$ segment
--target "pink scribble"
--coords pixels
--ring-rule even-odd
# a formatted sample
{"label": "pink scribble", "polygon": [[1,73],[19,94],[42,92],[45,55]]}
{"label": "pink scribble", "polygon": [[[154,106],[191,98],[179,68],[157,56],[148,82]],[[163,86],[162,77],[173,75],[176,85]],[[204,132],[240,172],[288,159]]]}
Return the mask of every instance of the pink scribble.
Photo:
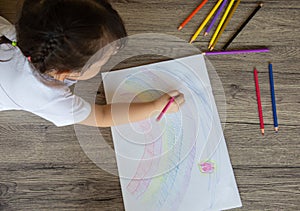
{"label": "pink scribble", "polygon": [[204,162],[199,164],[198,163],[200,171],[203,173],[213,173],[215,169],[215,164],[212,162],[206,161],[208,162]]}

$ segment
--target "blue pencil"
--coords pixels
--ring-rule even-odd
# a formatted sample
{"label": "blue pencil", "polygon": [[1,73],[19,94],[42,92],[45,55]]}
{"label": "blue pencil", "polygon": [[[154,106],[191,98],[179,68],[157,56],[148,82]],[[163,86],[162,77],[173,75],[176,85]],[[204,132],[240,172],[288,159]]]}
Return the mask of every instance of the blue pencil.
{"label": "blue pencil", "polygon": [[271,92],[272,106],[273,113],[274,129],[277,133],[278,131],[278,126],[277,113],[276,108],[275,91],[274,87],[273,72],[272,65],[273,64],[269,63],[269,71],[270,87]]}

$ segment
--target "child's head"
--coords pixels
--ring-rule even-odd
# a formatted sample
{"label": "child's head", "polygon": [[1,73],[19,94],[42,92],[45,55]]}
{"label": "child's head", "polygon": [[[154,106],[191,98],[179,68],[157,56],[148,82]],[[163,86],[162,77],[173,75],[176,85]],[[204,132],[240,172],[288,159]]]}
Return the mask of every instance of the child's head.
{"label": "child's head", "polygon": [[[127,35],[122,20],[118,14],[106,0],[25,0],[20,17],[16,25],[18,46],[26,57],[30,57],[32,63],[40,73],[46,73],[55,70],[57,74],[68,72],[80,72],[87,62],[95,53],[108,44]],[[119,48],[124,43],[120,42],[115,48]]]}

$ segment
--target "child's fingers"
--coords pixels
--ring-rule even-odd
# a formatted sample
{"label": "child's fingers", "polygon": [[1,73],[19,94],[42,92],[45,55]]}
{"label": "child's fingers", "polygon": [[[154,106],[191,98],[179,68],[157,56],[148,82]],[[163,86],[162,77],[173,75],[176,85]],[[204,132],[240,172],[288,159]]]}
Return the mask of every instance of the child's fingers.
{"label": "child's fingers", "polygon": [[183,104],[185,101],[184,96],[185,95],[181,93],[175,97],[174,98],[176,103],[179,105]]}
{"label": "child's fingers", "polygon": [[178,90],[174,90],[167,93],[168,97],[172,97],[174,98],[176,103],[180,105],[181,104],[184,102],[184,96],[182,92],[181,94]]}
{"label": "child's fingers", "polygon": [[177,112],[181,106],[185,101],[184,96],[181,92],[180,94],[175,97],[174,98],[175,101],[172,105],[172,110],[171,108],[170,113],[173,112]]}
{"label": "child's fingers", "polygon": [[176,97],[181,93],[177,90],[173,90],[173,91],[168,92],[168,95],[175,98]]}
{"label": "child's fingers", "polygon": [[167,111],[168,113],[177,112],[180,106],[185,102],[184,95],[185,94],[181,93],[177,90],[174,90],[167,93],[160,98],[158,100],[156,104],[158,109],[159,110],[163,109],[166,105],[166,104],[170,99],[170,97],[172,97],[174,98],[174,102],[171,106],[171,108]]}

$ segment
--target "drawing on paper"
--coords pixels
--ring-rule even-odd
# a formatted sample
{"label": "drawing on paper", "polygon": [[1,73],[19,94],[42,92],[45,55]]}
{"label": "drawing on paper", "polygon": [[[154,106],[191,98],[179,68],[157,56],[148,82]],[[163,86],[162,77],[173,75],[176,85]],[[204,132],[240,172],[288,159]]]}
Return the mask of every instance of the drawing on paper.
{"label": "drawing on paper", "polygon": [[[203,67],[203,76],[196,72],[191,67],[179,62],[166,62],[126,70],[122,70],[117,73],[107,73],[104,78],[104,84],[108,103],[113,102],[130,102],[134,101],[143,102],[149,101],[157,98],[164,92],[177,89],[185,94],[186,103],[178,113],[165,115],[160,122],[156,122],[155,118],[131,124],[113,127],[112,130],[125,206],[126,210],[160,210],[164,211],[183,210],[213,210],[240,205],[240,200],[234,179],[223,136],[215,127],[220,124],[215,106],[210,84],[204,64],[198,66]],[[232,196],[233,200],[228,202],[221,200],[219,194],[224,194],[226,189],[228,198]],[[230,173],[228,179],[224,182],[221,174]],[[219,162],[224,164],[216,171],[216,166]],[[108,92],[107,87],[111,87],[112,92]],[[217,146],[222,142],[222,147]],[[215,140],[209,143],[209,139]],[[107,78],[111,74],[111,79]],[[215,134],[211,135],[212,130]]]}

